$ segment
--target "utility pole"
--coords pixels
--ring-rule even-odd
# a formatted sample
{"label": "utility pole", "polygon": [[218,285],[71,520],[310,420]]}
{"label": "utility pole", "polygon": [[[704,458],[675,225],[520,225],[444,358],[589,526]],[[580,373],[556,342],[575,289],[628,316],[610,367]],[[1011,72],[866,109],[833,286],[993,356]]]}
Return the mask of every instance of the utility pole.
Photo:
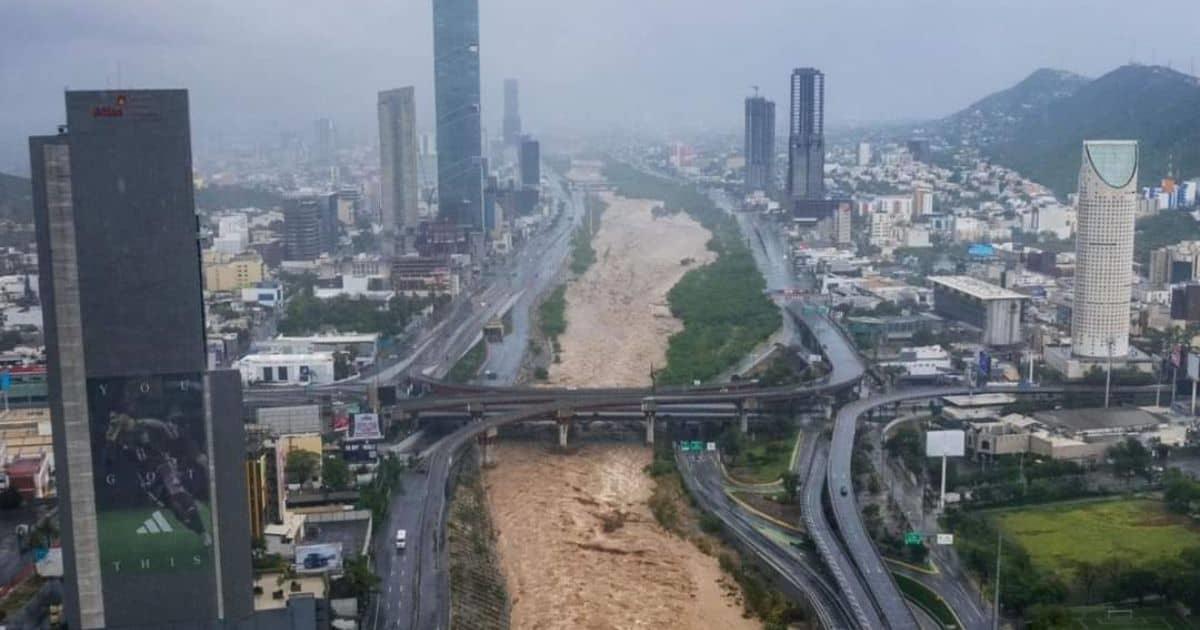
{"label": "utility pole", "polygon": [[1001,578],[1000,574],[1001,568],[1001,559],[1002,537],[999,527],[997,527],[996,567],[994,590],[994,603],[993,630],[999,630],[1000,614],[1000,596]]}
{"label": "utility pole", "polygon": [[1112,359],[1114,340],[1111,336],[1107,340],[1108,354],[1107,359],[1105,391],[1104,406],[1106,409],[1109,407],[1112,369]]}
{"label": "utility pole", "polygon": [[[1161,389],[1163,377],[1165,370],[1164,370],[1160,359],[1158,366],[1158,387],[1156,387],[1156,400],[1155,407],[1161,407]],[[1169,343],[1165,337],[1163,343],[1163,349],[1162,356],[1165,357]]]}

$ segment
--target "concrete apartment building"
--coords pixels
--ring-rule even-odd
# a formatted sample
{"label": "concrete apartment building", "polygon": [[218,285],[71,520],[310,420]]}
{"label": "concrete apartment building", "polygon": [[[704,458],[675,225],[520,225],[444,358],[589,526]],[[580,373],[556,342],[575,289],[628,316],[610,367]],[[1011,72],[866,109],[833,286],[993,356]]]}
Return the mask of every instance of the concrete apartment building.
{"label": "concrete apartment building", "polygon": [[1149,268],[1147,274],[1152,288],[1165,288],[1166,286],[1200,280],[1200,241],[1185,241],[1157,249],[1151,252]]}
{"label": "concrete apartment building", "polygon": [[1021,322],[1023,307],[1030,297],[969,276],[933,276],[928,279],[933,288],[934,310],[938,315],[966,323],[982,331],[981,342],[990,346],[1010,346],[1022,343]]}
{"label": "concrete apartment building", "polygon": [[257,253],[248,252],[232,256],[215,250],[204,250],[203,255],[204,290],[215,292],[228,292],[253,287],[264,281],[266,274],[264,261]]}

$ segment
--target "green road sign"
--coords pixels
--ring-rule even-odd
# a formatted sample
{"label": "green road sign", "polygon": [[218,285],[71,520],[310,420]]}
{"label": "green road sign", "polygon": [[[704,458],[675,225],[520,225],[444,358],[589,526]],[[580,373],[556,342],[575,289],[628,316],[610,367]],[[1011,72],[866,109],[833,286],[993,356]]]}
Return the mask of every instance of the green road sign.
{"label": "green road sign", "polygon": [[701,452],[705,450],[705,443],[701,441],[680,441],[680,450],[684,452]]}
{"label": "green road sign", "polygon": [[919,532],[907,532],[905,535],[905,545],[921,545],[923,540],[923,535]]}

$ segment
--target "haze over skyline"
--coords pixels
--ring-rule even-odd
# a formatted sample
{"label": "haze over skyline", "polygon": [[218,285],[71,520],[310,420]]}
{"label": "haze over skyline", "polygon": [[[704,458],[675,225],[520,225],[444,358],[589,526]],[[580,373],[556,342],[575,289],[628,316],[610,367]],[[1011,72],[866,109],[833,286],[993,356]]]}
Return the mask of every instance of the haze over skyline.
{"label": "haze over skyline", "polygon": [[[1195,49],[1186,38],[1155,37],[1177,24],[1200,24],[1200,4],[1190,0],[1157,0],[1134,10],[1128,3],[1105,0],[1057,2],[1049,8],[1034,0],[1009,0],[984,7],[949,1],[811,2],[780,0],[725,2],[611,0],[604,3],[565,3],[548,0],[512,0],[480,3],[484,122],[488,135],[499,133],[502,79],[520,78],[523,125],[533,132],[592,131],[612,128],[737,131],[741,123],[741,99],[757,84],[766,97],[786,105],[788,75],[794,66],[818,66],[828,77],[827,111],[830,125],[937,117],[956,111],[988,93],[1008,87],[1039,67],[1055,67],[1095,77],[1133,59],[1191,71]],[[190,90],[193,125],[197,137],[218,129],[267,136],[286,129],[308,134],[313,119],[331,116],[349,137],[373,139],[376,92],[406,85],[417,87],[417,128],[432,131],[432,24],[430,0],[360,0],[332,5],[304,5],[276,0],[251,3],[141,0],[94,4],[51,0],[0,6],[0,112],[0,171],[27,173],[26,137],[51,131],[63,121],[62,90],[113,87],[121,87],[182,87]]]}

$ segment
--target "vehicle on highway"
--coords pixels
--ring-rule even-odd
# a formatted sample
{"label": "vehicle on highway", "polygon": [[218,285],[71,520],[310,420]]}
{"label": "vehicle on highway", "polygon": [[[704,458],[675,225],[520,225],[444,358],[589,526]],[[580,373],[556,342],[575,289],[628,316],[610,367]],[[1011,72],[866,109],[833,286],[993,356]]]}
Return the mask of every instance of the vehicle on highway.
{"label": "vehicle on highway", "polygon": [[841,496],[843,496],[843,497],[848,495],[848,491],[846,487],[845,486],[841,486],[840,491]]}
{"label": "vehicle on highway", "polygon": [[406,548],[406,543],[407,533],[405,529],[398,529],[396,533],[395,543],[395,547],[397,551],[404,551]]}
{"label": "vehicle on highway", "polygon": [[487,380],[497,380],[497,373],[491,370],[487,370],[484,374]]}

